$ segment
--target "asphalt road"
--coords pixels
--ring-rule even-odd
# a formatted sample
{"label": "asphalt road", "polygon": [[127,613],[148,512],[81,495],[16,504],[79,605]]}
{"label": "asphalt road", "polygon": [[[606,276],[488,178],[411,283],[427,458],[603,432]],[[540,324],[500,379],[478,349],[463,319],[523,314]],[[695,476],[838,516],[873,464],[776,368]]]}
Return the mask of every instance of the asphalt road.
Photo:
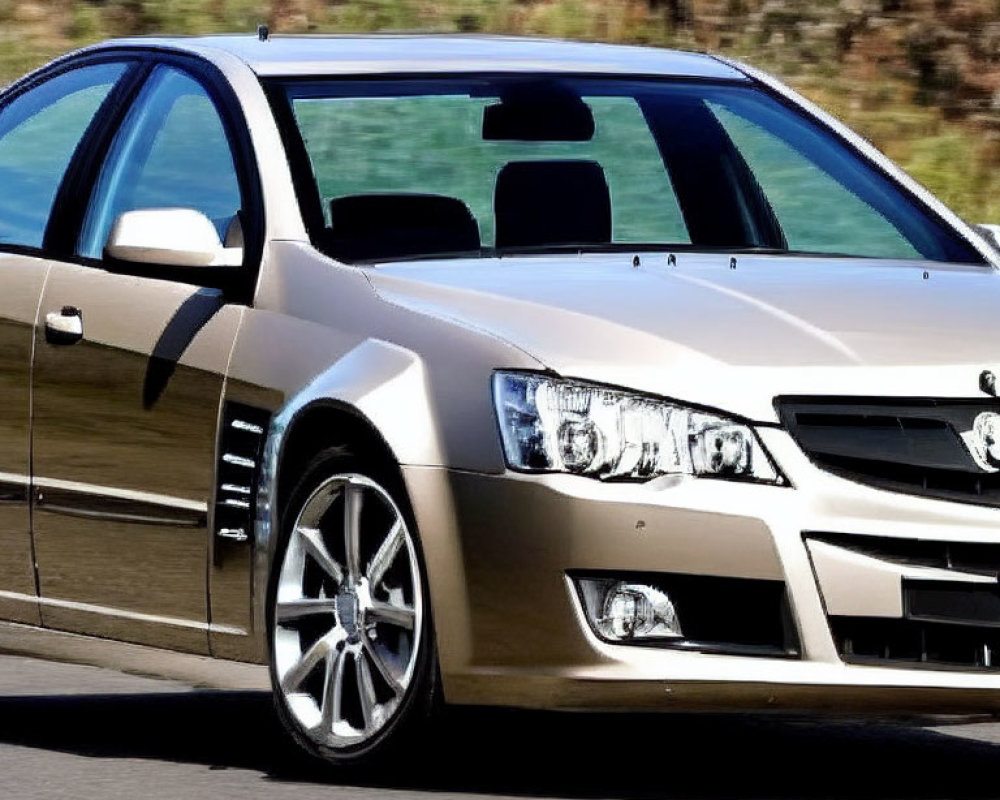
{"label": "asphalt road", "polygon": [[375,774],[329,770],[304,760],[282,735],[266,694],[193,690],[175,683],[17,657],[0,657],[0,798],[241,798],[371,798],[436,800],[461,797],[644,798],[1000,797],[1000,722],[812,720],[759,716],[603,716],[474,711],[456,713],[414,761]]}

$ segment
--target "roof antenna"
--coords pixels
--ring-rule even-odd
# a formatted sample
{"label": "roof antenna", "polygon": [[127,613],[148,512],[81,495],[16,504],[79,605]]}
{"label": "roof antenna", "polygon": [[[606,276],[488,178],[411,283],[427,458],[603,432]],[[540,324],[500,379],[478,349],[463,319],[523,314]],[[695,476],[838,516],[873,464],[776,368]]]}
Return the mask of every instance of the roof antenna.
{"label": "roof antenna", "polygon": [[257,28],[257,34],[259,41],[264,42],[269,41],[270,32],[268,26],[263,24],[259,24]]}

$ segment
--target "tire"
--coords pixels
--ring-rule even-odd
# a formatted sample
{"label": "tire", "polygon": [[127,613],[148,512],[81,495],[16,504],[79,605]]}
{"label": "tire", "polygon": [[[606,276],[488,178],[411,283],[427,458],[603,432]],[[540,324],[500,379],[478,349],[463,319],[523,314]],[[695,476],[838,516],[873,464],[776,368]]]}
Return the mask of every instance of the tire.
{"label": "tire", "polygon": [[272,568],[267,607],[270,673],[276,709],[284,726],[304,749],[332,764],[366,766],[408,753],[407,745],[428,725],[437,694],[437,665],[425,568],[412,514],[396,472],[366,463],[342,448],[323,451],[308,466],[281,515],[281,534]]}

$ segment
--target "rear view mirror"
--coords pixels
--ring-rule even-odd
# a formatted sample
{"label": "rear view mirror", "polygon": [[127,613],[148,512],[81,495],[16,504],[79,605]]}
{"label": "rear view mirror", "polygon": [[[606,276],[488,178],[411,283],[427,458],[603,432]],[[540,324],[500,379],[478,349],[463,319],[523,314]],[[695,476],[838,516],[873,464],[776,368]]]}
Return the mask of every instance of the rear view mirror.
{"label": "rear view mirror", "polygon": [[485,107],[484,111],[482,135],[484,140],[499,140],[573,142],[589,141],[594,137],[595,125],[591,109],[579,96],[552,82],[533,82],[514,85],[498,103]]}
{"label": "rear view mirror", "polygon": [[208,217],[196,210],[181,208],[161,208],[131,211],[121,214],[114,223],[105,248],[105,255],[113,259],[132,262],[181,267],[236,266],[242,263],[243,247],[224,247],[214,225]]}

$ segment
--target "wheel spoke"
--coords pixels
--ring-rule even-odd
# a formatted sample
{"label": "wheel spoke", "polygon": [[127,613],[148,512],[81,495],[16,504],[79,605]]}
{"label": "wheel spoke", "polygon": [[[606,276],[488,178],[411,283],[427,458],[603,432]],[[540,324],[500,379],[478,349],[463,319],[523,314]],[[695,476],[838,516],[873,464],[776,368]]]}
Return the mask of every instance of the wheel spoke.
{"label": "wheel spoke", "polygon": [[344,524],[346,563],[348,574],[352,580],[356,580],[360,573],[359,559],[360,535],[360,519],[363,500],[363,490],[361,486],[351,483],[347,483],[344,490]]}
{"label": "wheel spoke", "polygon": [[365,731],[371,728],[374,710],[377,703],[377,699],[367,658],[362,650],[355,652],[355,663],[360,707]]}
{"label": "wheel spoke", "polygon": [[298,660],[281,679],[281,686],[284,691],[290,693],[296,692],[303,682],[321,661],[328,657],[332,649],[329,639],[324,636],[307,649]]}
{"label": "wheel spoke", "polygon": [[334,484],[326,486],[315,494],[304,508],[303,513],[298,522],[300,526],[308,528],[318,527],[322,518],[339,495],[338,487]]}
{"label": "wheel spoke", "polygon": [[369,659],[375,667],[383,680],[397,697],[402,694],[403,688],[379,655],[367,637],[361,637],[362,645],[365,652]]}
{"label": "wheel spoke", "polygon": [[346,658],[343,651],[332,650],[327,662],[322,697],[320,728],[325,732],[331,731],[335,723],[342,719],[342,703],[344,676]]}
{"label": "wheel spoke", "polygon": [[367,569],[367,578],[373,587],[381,583],[404,543],[404,531],[401,521],[396,521],[374,555]]}
{"label": "wheel spoke", "polygon": [[279,601],[276,607],[276,620],[279,624],[285,622],[300,619],[304,617],[326,614],[334,614],[336,606],[336,599],[326,598],[302,598],[297,600]]}
{"label": "wheel spoke", "polygon": [[366,613],[372,621],[391,625],[413,631],[415,622],[415,610],[408,606],[398,606],[380,601],[374,601]]}
{"label": "wheel spoke", "polygon": [[343,571],[330,554],[323,540],[321,532],[316,528],[300,527],[295,529],[302,540],[306,551],[312,558],[334,581],[339,586],[343,581]]}

